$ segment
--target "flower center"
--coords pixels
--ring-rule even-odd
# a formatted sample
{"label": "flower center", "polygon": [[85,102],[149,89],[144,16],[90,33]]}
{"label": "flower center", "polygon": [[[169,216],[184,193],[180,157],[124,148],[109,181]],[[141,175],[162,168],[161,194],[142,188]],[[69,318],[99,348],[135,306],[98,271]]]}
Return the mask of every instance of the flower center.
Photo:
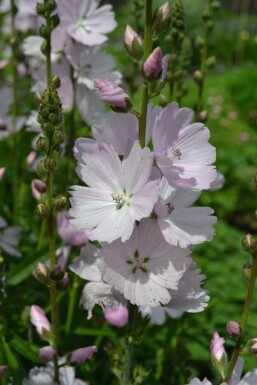
{"label": "flower center", "polygon": [[78,21],[77,19],[76,26],[78,28],[82,28],[89,33],[91,32],[91,28],[88,26],[87,25],[87,21],[84,19],[79,19]]}
{"label": "flower center", "polygon": [[175,149],[174,147],[170,152],[169,155],[171,158],[177,158],[179,161],[181,158],[182,154],[179,148]]}
{"label": "flower center", "polygon": [[127,194],[125,190],[123,194],[116,193],[112,193],[111,195],[112,199],[117,205],[117,209],[119,209],[123,206],[125,205],[130,206],[130,200],[132,196],[132,195]]}
{"label": "flower center", "polygon": [[165,204],[165,206],[169,215],[170,214],[174,211],[174,205],[170,203],[166,203],[168,204]]}
{"label": "flower center", "polygon": [[132,259],[127,260],[127,264],[133,265],[132,266],[132,273],[136,273],[137,270],[141,270],[142,272],[147,273],[146,264],[149,260],[150,258],[147,257],[141,258],[139,255],[137,250],[134,255],[134,259],[130,260]]}

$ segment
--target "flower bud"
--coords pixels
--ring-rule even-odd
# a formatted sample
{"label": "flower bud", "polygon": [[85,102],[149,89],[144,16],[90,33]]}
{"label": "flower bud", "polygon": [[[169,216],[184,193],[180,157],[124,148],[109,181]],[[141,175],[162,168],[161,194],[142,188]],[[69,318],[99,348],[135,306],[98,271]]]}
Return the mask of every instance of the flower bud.
{"label": "flower bud", "polygon": [[94,82],[94,86],[96,90],[96,95],[102,100],[106,102],[117,112],[128,112],[131,108],[132,105],[129,97],[127,93],[121,88],[114,83],[110,82],[106,80],[96,79]]}
{"label": "flower bud", "polygon": [[44,38],[47,39],[50,37],[51,33],[51,32],[48,26],[46,25],[42,25],[39,30],[39,35]]}
{"label": "flower bud", "polygon": [[37,172],[40,177],[44,180],[46,179],[47,175],[47,170],[45,168],[44,164],[44,160],[41,160],[37,165]]}
{"label": "flower bud", "polygon": [[201,71],[198,70],[194,72],[194,80],[197,84],[201,85],[199,84],[202,84],[203,80],[203,76],[201,72]]}
{"label": "flower bud", "polygon": [[7,371],[8,367],[6,366],[0,366],[0,380],[1,382],[3,378],[6,371]]}
{"label": "flower bud", "polygon": [[251,271],[252,267],[252,263],[249,261],[245,263],[242,270],[242,274],[243,278],[247,280],[248,282],[250,279]]}
{"label": "flower bud", "polygon": [[56,265],[51,269],[50,274],[50,278],[53,280],[58,281],[62,279],[63,279],[63,278],[65,274],[64,272],[59,265]]}
{"label": "flower bud", "polygon": [[143,53],[143,41],[141,37],[128,25],[127,25],[124,36],[124,44],[125,48],[130,56],[136,59],[140,59],[142,57]]}
{"label": "flower bud", "polygon": [[169,2],[167,2],[157,9],[154,15],[154,18],[153,25],[156,35],[160,34],[164,32],[170,27],[171,19],[171,14],[170,9]]}
{"label": "flower bud", "polygon": [[56,351],[50,346],[46,346],[42,348],[41,348],[39,352],[39,357],[46,362],[48,362],[52,360],[56,353]]}
{"label": "flower bud", "polygon": [[150,55],[144,63],[142,69],[142,77],[148,81],[154,81],[158,80],[161,76],[162,72],[162,52],[160,47],[157,47]]}
{"label": "flower bud", "polygon": [[61,81],[59,76],[55,75],[54,75],[51,80],[51,82],[54,86],[55,88],[59,88],[61,85]]}
{"label": "flower bud", "polygon": [[208,68],[213,68],[216,64],[216,58],[213,56],[209,57],[208,57],[206,61],[206,64]]}
{"label": "flower bud", "polygon": [[66,206],[68,201],[67,197],[63,196],[56,198],[53,200],[53,209],[57,211],[61,211],[65,209]]}
{"label": "flower bud", "polygon": [[207,121],[208,115],[207,111],[205,110],[201,111],[199,114],[199,118],[200,122],[205,123]]}
{"label": "flower bud", "polygon": [[42,203],[41,203],[37,205],[35,210],[36,216],[37,214],[40,218],[44,219],[47,219],[49,215],[49,210],[47,205]]}
{"label": "flower bud", "polygon": [[213,1],[211,4],[211,9],[215,12],[219,11],[220,9],[220,5],[219,1]]}
{"label": "flower bud", "polygon": [[257,249],[257,239],[250,234],[248,234],[243,238],[242,242],[242,246],[243,250],[250,254],[252,254],[256,253]]}
{"label": "flower bud", "polygon": [[39,201],[41,198],[42,193],[46,191],[46,183],[44,181],[37,179],[33,179],[31,183],[31,188],[33,197],[37,200]]}
{"label": "flower bud", "polygon": [[47,157],[44,161],[44,166],[46,170],[52,171],[56,168],[57,164],[57,163],[56,159],[55,159],[51,157]]}
{"label": "flower bud", "polygon": [[45,333],[50,331],[51,327],[51,326],[45,314],[44,310],[40,307],[36,305],[32,305],[31,307],[30,316],[31,323],[35,326],[37,331],[39,335],[43,336]]}
{"label": "flower bud", "polygon": [[224,348],[224,339],[220,337],[218,333],[216,332],[215,332],[212,338],[210,345],[211,354],[213,363],[221,373],[223,373],[226,365],[227,363],[227,356],[226,352]]}
{"label": "flower bud", "polygon": [[256,355],[257,353],[257,338],[254,338],[250,340],[247,343],[247,350],[249,354]]}
{"label": "flower bud", "polygon": [[46,55],[48,51],[49,45],[48,47],[48,43],[49,42],[45,41],[41,44],[41,48],[40,48],[43,55]]}
{"label": "flower bud", "polygon": [[55,0],[46,0],[45,2],[45,6],[46,10],[50,13],[54,12],[57,6],[57,5]]}
{"label": "flower bud", "polygon": [[35,269],[34,276],[35,274],[36,279],[43,283],[47,283],[50,272],[49,268],[44,264],[42,263],[38,263]]}
{"label": "flower bud", "polygon": [[208,31],[212,31],[215,25],[213,20],[208,20],[206,24]]}
{"label": "flower bud", "polygon": [[211,16],[209,10],[204,10],[202,13],[202,18],[204,21],[208,21],[209,20]]}
{"label": "flower bud", "polygon": [[26,159],[26,162],[28,166],[31,166],[34,162],[36,158],[36,153],[35,151],[31,151],[28,155]]}
{"label": "flower bud", "polygon": [[103,312],[106,320],[109,324],[118,327],[123,327],[127,325],[128,321],[128,309],[121,304],[120,303],[117,307],[109,308],[111,307],[106,307]]}
{"label": "flower bud", "polygon": [[36,13],[39,15],[44,16],[46,11],[45,5],[42,3],[37,3],[36,8]]}
{"label": "flower bud", "polygon": [[46,153],[48,152],[48,148],[49,144],[47,139],[43,137],[39,137],[36,143],[36,147],[38,151]]}
{"label": "flower bud", "polygon": [[77,366],[83,364],[86,360],[91,359],[93,354],[98,351],[96,346],[91,346],[89,347],[81,348],[73,351],[70,356],[69,361],[72,366]]}
{"label": "flower bud", "polygon": [[55,14],[52,16],[51,15],[50,22],[51,30],[55,29],[60,23],[60,18],[58,14],[57,13]]}
{"label": "flower bud", "polygon": [[69,279],[67,271],[64,275],[63,279],[57,282],[57,288],[60,290],[64,291],[68,288],[69,284]]}
{"label": "flower bud", "polygon": [[240,324],[238,322],[231,320],[233,321],[229,321],[226,326],[226,332],[229,337],[236,339],[240,336],[242,332]]}
{"label": "flower bud", "polygon": [[5,172],[6,171],[4,167],[0,167],[0,182],[4,176]]}

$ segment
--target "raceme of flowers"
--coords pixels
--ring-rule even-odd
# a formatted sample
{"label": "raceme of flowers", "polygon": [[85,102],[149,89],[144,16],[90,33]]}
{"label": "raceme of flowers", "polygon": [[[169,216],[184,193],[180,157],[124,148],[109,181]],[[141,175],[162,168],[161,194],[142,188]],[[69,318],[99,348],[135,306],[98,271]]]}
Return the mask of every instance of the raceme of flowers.
{"label": "raceme of flowers", "polygon": [[147,146],[141,148],[138,138],[138,119],[131,113],[106,112],[103,121],[92,126],[95,139],[82,138],[75,141],[74,154],[78,162],[76,172],[86,186],[71,186],[71,195],[70,224],[79,231],[85,231],[90,241],[98,241],[101,245],[100,249],[88,243],[70,266],[71,270],[87,281],[81,299],[81,303],[91,316],[94,305],[115,309],[121,305],[126,306],[127,301],[139,307],[143,315],[148,315],[154,323],[161,324],[165,321],[166,314],[179,317],[184,311],[195,312],[203,310],[209,298],[206,292],[200,287],[204,277],[196,267],[190,255],[193,246],[211,239],[214,234],[213,225],[216,221],[211,208],[192,206],[200,195],[202,189],[210,189],[217,176],[213,163],[215,159],[215,150],[209,143],[209,130],[201,123],[191,123],[193,118],[192,111],[186,108],[179,108],[175,102],[162,109],[149,104],[145,144],[152,143],[153,147],[152,151]]}

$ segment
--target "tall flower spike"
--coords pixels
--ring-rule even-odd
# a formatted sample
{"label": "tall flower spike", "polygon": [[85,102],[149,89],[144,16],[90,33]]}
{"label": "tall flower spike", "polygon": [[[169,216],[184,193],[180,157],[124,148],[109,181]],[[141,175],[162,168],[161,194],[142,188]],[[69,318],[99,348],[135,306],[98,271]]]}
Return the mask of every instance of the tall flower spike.
{"label": "tall flower spike", "polygon": [[85,230],[88,234],[90,240],[97,240],[100,242],[112,242],[120,237],[123,243],[131,236],[136,221],[149,216],[158,197],[158,180],[149,181],[152,170],[152,159],[148,148],[141,149],[138,142],[136,140],[128,157],[122,161],[114,149],[102,143],[93,153],[81,153],[80,156],[82,160],[78,165],[77,172],[80,177],[89,187],[73,186],[71,193],[70,223],[75,228],[79,230]]}

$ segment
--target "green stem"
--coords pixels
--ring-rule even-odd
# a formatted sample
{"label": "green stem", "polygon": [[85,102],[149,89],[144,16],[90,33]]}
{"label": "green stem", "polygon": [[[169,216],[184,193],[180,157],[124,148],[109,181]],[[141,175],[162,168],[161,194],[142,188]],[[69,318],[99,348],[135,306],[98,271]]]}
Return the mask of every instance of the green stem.
{"label": "green stem", "polygon": [[72,289],[70,290],[69,295],[68,313],[66,322],[65,329],[66,333],[68,334],[70,333],[73,319],[74,310],[76,302],[78,291],[80,284],[80,279],[76,276],[74,276]]}
{"label": "green stem", "polygon": [[203,101],[202,103],[205,83],[206,69],[206,61],[208,53],[208,36],[209,38],[208,28],[206,27],[205,39],[201,57],[201,68],[202,80],[199,85],[198,92],[197,106],[196,111],[196,115],[199,120],[199,116],[202,109]]}
{"label": "green stem", "polygon": [[[139,119],[139,139],[142,149],[145,145],[145,135],[146,127],[147,109],[149,98],[149,87],[147,82],[143,80],[142,93],[141,111],[141,115]],[[144,55],[143,60],[145,61],[151,53],[152,49],[152,0],[145,0],[145,42]]]}
{"label": "green stem", "polygon": [[257,252],[253,257],[253,265],[251,271],[250,279],[246,298],[243,313],[242,315],[241,328],[242,329],[241,336],[237,339],[232,356],[227,373],[225,379],[225,381],[227,384],[230,380],[235,366],[240,353],[240,350],[243,337],[246,327],[250,311],[253,298],[255,286],[257,275]]}
{"label": "green stem", "polygon": [[132,367],[132,346],[129,342],[127,338],[125,342],[125,365],[122,378],[122,385],[132,385],[131,375]]}
{"label": "green stem", "polygon": [[39,252],[41,250],[45,234],[46,227],[46,223],[47,223],[44,219],[41,223],[40,231],[37,244],[36,251]]}

